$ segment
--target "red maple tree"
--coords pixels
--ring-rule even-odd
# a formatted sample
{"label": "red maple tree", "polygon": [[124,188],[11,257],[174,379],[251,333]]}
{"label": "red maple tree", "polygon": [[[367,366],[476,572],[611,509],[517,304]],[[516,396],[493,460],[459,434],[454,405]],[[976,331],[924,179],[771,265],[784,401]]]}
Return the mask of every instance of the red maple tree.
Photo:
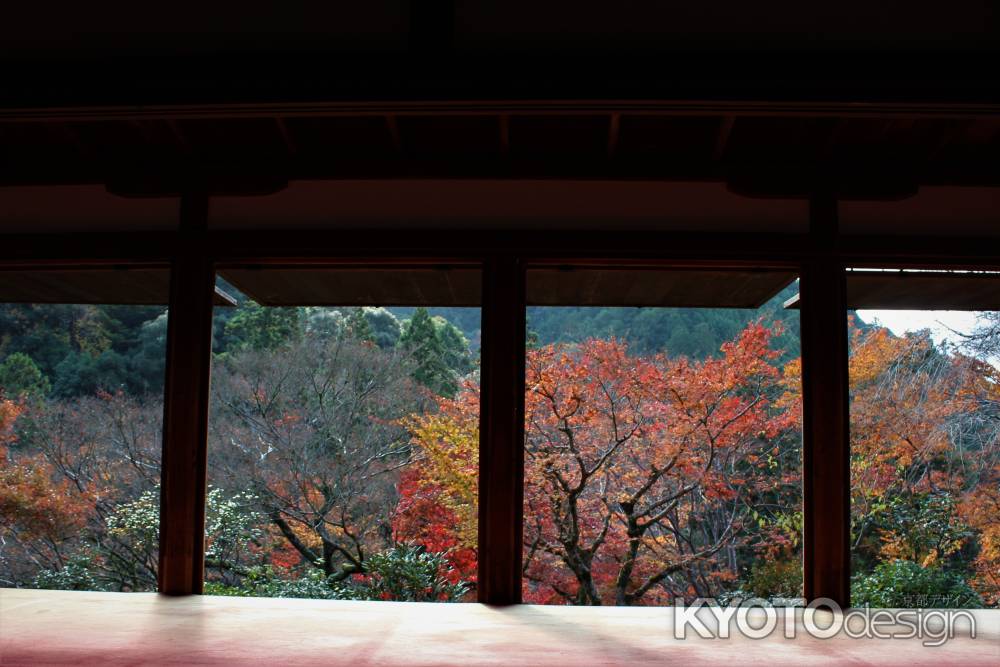
{"label": "red maple tree", "polygon": [[[630,355],[626,344],[617,340],[589,340],[577,345],[551,345],[529,351],[526,372],[525,510],[524,595],[527,601],[587,604],[656,604],[676,595],[711,595],[739,574],[741,551],[759,547],[771,516],[798,512],[795,471],[798,457],[795,410],[773,406],[786,392],[776,350],[769,346],[774,331],[756,323],[722,348],[720,358],[697,362],[660,355],[641,357]],[[404,538],[433,543],[437,549],[466,552],[474,546],[477,398],[469,386],[456,400],[442,401],[438,414],[416,418],[411,429],[425,457],[409,470],[401,490],[405,500],[397,514],[396,531]],[[471,565],[463,555],[463,570]],[[758,530],[745,530],[751,521]]]}

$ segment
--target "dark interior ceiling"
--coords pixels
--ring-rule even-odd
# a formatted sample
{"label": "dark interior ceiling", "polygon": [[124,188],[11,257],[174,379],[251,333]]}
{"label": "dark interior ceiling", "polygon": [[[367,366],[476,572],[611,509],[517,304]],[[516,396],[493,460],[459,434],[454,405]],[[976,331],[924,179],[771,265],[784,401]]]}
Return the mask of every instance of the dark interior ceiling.
{"label": "dark interior ceiling", "polygon": [[[794,272],[759,270],[646,269],[617,267],[574,269],[555,267],[529,270],[527,281],[527,304],[535,306],[570,306],[694,307],[758,308],[796,279]],[[408,306],[423,305],[477,307],[481,304],[481,274],[478,269],[466,267],[400,267],[360,266],[349,268],[301,267],[235,268],[221,270],[219,275],[243,293],[265,306]]]}
{"label": "dark interior ceiling", "polygon": [[20,106],[397,99],[680,99],[913,100],[914,95],[966,102],[998,101],[993,64],[1000,54],[997,5],[991,0],[952,0],[946,4],[907,0],[841,0],[834,2],[715,0],[701,3],[690,0],[364,0],[305,0],[282,4],[234,2],[148,4],[110,0],[100,3],[21,3],[5,8],[0,34],[5,81],[0,100]]}
{"label": "dark interior ceiling", "polygon": [[528,305],[544,306],[661,307],[706,308],[759,308],[796,279],[796,274],[791,271],[678,269],[674,270],[622,268],[588,269],[553,269],[532,269],[527,272],[526,295]]}
{"label": "dark interior ceiling", "polygon": [[430,0],[309,1],[260,9],[226,0],[192,7],[172,3],[168,9],[121,2],[60,7],[25,3],[6,9],[0,32],[4,84],[0,89],[0,185],[97,183],[126,196],[173,194],[196,183],[215,193],[270,193],[297,179],[389,178],[670,179],[726,181],[735,192],[757,196],[801,196],[821,180],[845,198],[889,199],[909,196],[921,185],[995,185],[1000,183],[1000,91],[995,63],[1000,61],[999,9],[992,0],[954,0],[946,5],[898,0],[809,3],[793,0],[686,2],[551,0],[547,2]]}
{"label": "dark interior ceiling", "polygon": [[[169,301],[170,271],[166,267],[158,268],[122,267],[121,269],[97,270],[73,268],[38,270],[0,270],[0,303],[15,303],[38,304],[46,303],[71,304],[167,305]],[[213,305],[227,307],[236,305],[236,300],[217,287]]]}
{"label": "dark interior ceiling", "polygon": [[162,113],[133,118],[110,116],[97,120],[51,118],[0,122],[0,185],[106,183],[113,192],[128,196],[175,194],[191,179],[204,179],[217,193],[264,193],[281,189],[289,180],[434,178],[459,179],[646,179],[726,181],[738,193],[754,196],[797,196],[808,192],[814,180],[836,182],[843,198],[898,198],[913,194],[920,185],[1000,185],[1000,117],[894,118],[841,115],[767,117],[753,114],[670,114],[633,108],[625,111],[558,112],[477,110],[469,113],[312,113],[274,110],[265,115],[202,117]]}
{"label": "dark interior ceiling", "polygon": [[306,267],[257,269],[249,268],[224,269],[218,273],[221,277],[258,303],[267,306],[412,306],[421,305],[477,307],[481,304],[481,271],[476,268],[455,267],[415,268],[361,266],[349,269],[337,268],[310,268]]}
{"label": "dark interior ceiling", "polygon": [[[847,271],[846,278],[846,304],[849,309],[993,311],[1000,310],[1000,274],[993,272],[901,271],[861,271]],[[799,294],[784,303],[787,308],[799,308]]]}

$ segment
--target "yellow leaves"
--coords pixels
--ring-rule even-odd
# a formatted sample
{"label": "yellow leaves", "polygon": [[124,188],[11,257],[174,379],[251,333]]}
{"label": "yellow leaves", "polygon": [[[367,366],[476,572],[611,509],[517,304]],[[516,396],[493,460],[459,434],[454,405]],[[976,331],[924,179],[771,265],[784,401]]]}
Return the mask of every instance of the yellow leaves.
{"label": "yellow leaves", "polygon": [[880,538],[882,543],[880,550],[883,560],[889,561],[897,559],[908,560],[914,560],[916,557],[904,538],[899,535],[894,531],[886,531],[881,534]]}
{"label": "yellow leaves", "polygon": [[[322,537],[314,530],[308,526],[299,522],[294,521],[290,521],[289,526],[297,538],[304,544],[311,549],[318,550],[322,548],[323,542]],[[345,532],[341,526],[332,525],[328,527],[329,533],[339,539],[344,537]],[[271,532],[275,539],[283,537],[278,530],[271,526]]]}
{"label": "yellow leaves", "polygon": [[878,328],[866,335],[860,330],[855,330],[853,334],[853,345],[854,349],[850,359],[849,372],[852,389],[860,385],[866,384],[880,377],[892,361],[899,357],[902,352],[898,343],[903,339],[895,338],[887,328]]}
{"label": "yellow leaves", "polygon": [[964,495],[958,507],[959,514],[968,525],[979,532],[979,551],[973,563],[975,575],[972,583],[988,604],[1000,605],[1000,519],[1000,464],[996,464],[991,470],[985,471],[984,481]]}
{"label": "yellow leaves", "polygon": [[439,491],[438,502],[458,517],[454,531],[462,546],[475,547],[477,542],[478,518],[478,448],[479,444],[478,411],[468,410],[468,395],[461,395],[453,401],[443,400],[439,414],[413,415],[403,422],[411,434],[412,442],[418,449],[419,484],[424,487],[432,487]]}

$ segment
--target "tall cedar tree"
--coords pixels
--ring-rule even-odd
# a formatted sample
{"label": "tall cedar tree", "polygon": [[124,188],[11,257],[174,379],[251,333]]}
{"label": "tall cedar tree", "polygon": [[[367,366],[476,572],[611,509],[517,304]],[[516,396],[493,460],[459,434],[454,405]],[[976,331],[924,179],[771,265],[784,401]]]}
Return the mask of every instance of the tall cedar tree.
{"label": "tall cedar tree", "polygon": [[445,345],[439,334],[438,328],[426,308],[420,306],[414,312],[411,318],[406,324],[399,344],[414,357],[416,367],[413,372],[413,377],[416,381],[442,396],[453,396],[459,388],[456,373],[447,365]]}

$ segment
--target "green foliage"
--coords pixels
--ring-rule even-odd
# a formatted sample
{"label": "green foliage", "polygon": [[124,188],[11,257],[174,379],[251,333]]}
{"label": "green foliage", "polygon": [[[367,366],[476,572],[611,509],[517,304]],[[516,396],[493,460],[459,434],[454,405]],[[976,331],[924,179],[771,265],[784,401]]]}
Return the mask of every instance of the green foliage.
{"label": "green foliage", "polygon": [[[919,561],[931,552],[944,559],[958,554],[961,547],[974,533],[958,519],[954,499],[946,494],[918,493],[900,494],[894,493],[874,500],[868,513],[862,516],[856,513],[852,515],[853,542],[858,545],[853,551],[856,568],[861,569],[870,569],[882,559],[883,539],[888,535],[893,535],[900,551],[897,555]],[[858,539],[857,534],[863,525],[866,529],[865,539]]]}
{"label": "green foliage", "polygon": [[206,540],[206,563],[208,567],[214,566],[222,569],[240,561],[243,551],[247,549],[250,543],[259,543],[264,536],[261,526],[264,522],[264,517],[252,508],[258,498],[249,493],[237,493],[227,498],[222,488],[209,487],[206,499],[206,522],[205,526]]}
{"label": "green foliage", "polygon": [[233,596],[368,600],[423,601],[455,602],[465,596],[470,589],[467,583],[449,578],[454,573],[444,553],[428,553],[422,547],[414,545],[397,545],[387,551],[370,556],[364,563],[363,573],[345,581],[326,576],[320,568],[311,569],[294,578],[289,578],[270,565],[256,566],[247,569],[238,585],[210,582],[205,585],[205,594]]}
{"label": "green foliage", "polygon": [[295,578],[284,577],[270,565],[248,567],[239,585],[230,585],[214,582],[205,582],[205,594],[245,597],[311,598],[314,599],[337,599],[338,595],[335,587],[319,569],[310,570]]}
{"label": "green foliage", "polygon": [[456,371],[448,366],[449,355],[454,351],[446,348],[438,327],[426,309],[421,307],[415,310],[411,319],[406,322],[399,343],[404,349],[411,353],[417,365],[412,375],[416,381],[441,395],[453,396],[458,388],[458,377]]}
{"label": "green foliage", "polygon": [[434,317],[433,319],[442,350],[442,358],[446,366],[459,375],[467,375],[473,368],[473,363],[469,349],[469,342],[458,328],[441,317]]}
{"label": "green foliage", "polygon": [[45,375],[52,380],[56,365],[68,354],[74,350],[73,332],[74,322],[80,315],[84,307],[65,305],[53,305],[1,304],[0,309],[0,354],[9,355],[18,352],[29,354]]}
{"label": "green foliage", "polygon": [[104,589],[95,577],[92,570],[93,562],[91,557],[86,554],[77,554],[70,558],[62,568],[57,570],[42,570],[34,577],[31,588],[54,590],[100,591]]}
{"label": "green foliage", "polygon": [[[0,309],[0,358],[9,357],[19,352],[28,355],[51,386],[51,395],[57,398],[73,398],[83,395],[91,395],[99,389],[112,391],[121,387],[134,394],[161,390],[163,379],[166,319],[164,308],[141,306],[30,304],[1,304]],[[145,325],[162,319],[162,336],[156,336],[157,329],[147,332]]]}
{"label": "green foliage", "polygon": [[385,308],[364,308],[363,310],[371,329],[374,342],[382,349],[389,349],[397,345],[402,334],[402,326],[394,314]]}
{"label": "green foliage", "polygon": [[306,307],[303,313],[305,337],[326,341],[341,335],[345,327],[345,319],[341,310],[323,307]]}
{"label": "green foliage", "polygon": [[[427,307],[428,313],[433,317],[441,317],[454,325],[470,342],[472,349],[477,349],[481,326],[481,312],[479,308],[467,307]],[[387,310],[396,317],[402,320],[410,319],[417,308],[414,307],[393,307]]]}
{"label": "green foliage", "polygon": [[305,309],[305,330],[307,335],[324,340],[345,334],[353,339],[376,343],[379,348],[388,349],[395,347],[399,340],[402,328],[398,319],[388,309],[364,307],[344,309],[337,309],[322,307],[310,307]]}
{"label": "green foliage", "polygon": [[[118,505],[106,519],[109,539],[101,545],[101,561],[105,564],[99,577],[120,588],[125,587],[134,590],[155,590],[155,568],[158,552],[159,522],[159,488],[143,491],[135,500]],[[222,569],[235,562],[251,542],[258,541],[262,536],[261,526],[262,516],[250,509],[256,498],[247,493],[238,493],[227,497],[221,488],[209,487],[206,499],[206,519],[205,530],[207,567]]]}
{"label": "green foliage", "polygon": [[143,392],[161,393],[165,377],[166,345],[168,322],[168,314],[165,310],[155,318],[142,323],[138,331],[136,347],[128,357],[128,365],[130,372],[129,382],[130,386]]}
{"label": "green foliage", "polygon": [[851,599],[852,606],[893,607],[979,608],[983,606],[982,601],[976,592],[957,574],[935,567],[923,567],[911,561],[895,560],[877,565],[872,573],[856,576],[852,582]]}
{"label": "green foliage", "polygon": [[410,601],[425,602],[436,601],[453,602],[461,600],[470,589],[467,583],[454,580],[452,569],[445,553],[427,553],[422,546],[416,545],[399,544],[388,550],[371,556],[364,563],[365,576],[349,584],[337,586],[337,596],[345,599]]}
{"label": "green foliage", "polygon": [[627,342],[632,353],[642,355],[660,352],[701,360],[717,354],[722,344],[735,338],[750,322],[760,319],[769,324],[780,320],[785,326],[785,332],[774,340],[774,348],[784,351],[783,358],[790,359],[799,355],[799,323],[797,311],[783,309],[783,301],[797,292],[797,285],[792,284],[759,309],[608,307],[528,307],[528,327],[540,344],[580,342],[589,338],[607,338],[613,336]]}
{"label": "green foliage", "polygon": [[803,576],[803,565],[800,558],[791,558],[779,560],[759,560],[752,570],[745,588],[754,596],[765,599],[784,598],[796,598],[802,596]]}
{"label": "green foliage", "polygon": [[136,500],[119,505],[106,521],[110,535],[126,539],[134,549],[146,551],[156,550],[158,541],[159,519],[159,492],[151,490],[142,493]]}
{"label": "green foliage", "polygon": [[55,372],[56,379],[52,388],[53,395],[58,398],[71,398],[84,395],[92,395],[101,390],[112,393],[120,388],[127,388],[130,375],[126,358],[113,350],[107,350],[95,356],[85,352],[75,352],[68,355],[57,366]]}
{"label": "green foliage", "polygon": [[351,310],[346,320],[346,329],[348,334],[355,340],[365,342],[374,342],[374,337],[373,332],[363,308],[356,308]]}
{"label": "green foliage", "polygon": [[227,352],[246,349],[257,350],[274,350],[300,338],[303,332],[302,312],[299,308],[265,307],[249,300],[241,304],[225,326],[224,332],[228,339]]}
{"label": "green foliage", "polygon": [[13,397],[21,396],[44,397],[50,391],[50,384],[48,379],[28,354],[17,352],[8,356],[0,365],[0,385],[6,396]]}

